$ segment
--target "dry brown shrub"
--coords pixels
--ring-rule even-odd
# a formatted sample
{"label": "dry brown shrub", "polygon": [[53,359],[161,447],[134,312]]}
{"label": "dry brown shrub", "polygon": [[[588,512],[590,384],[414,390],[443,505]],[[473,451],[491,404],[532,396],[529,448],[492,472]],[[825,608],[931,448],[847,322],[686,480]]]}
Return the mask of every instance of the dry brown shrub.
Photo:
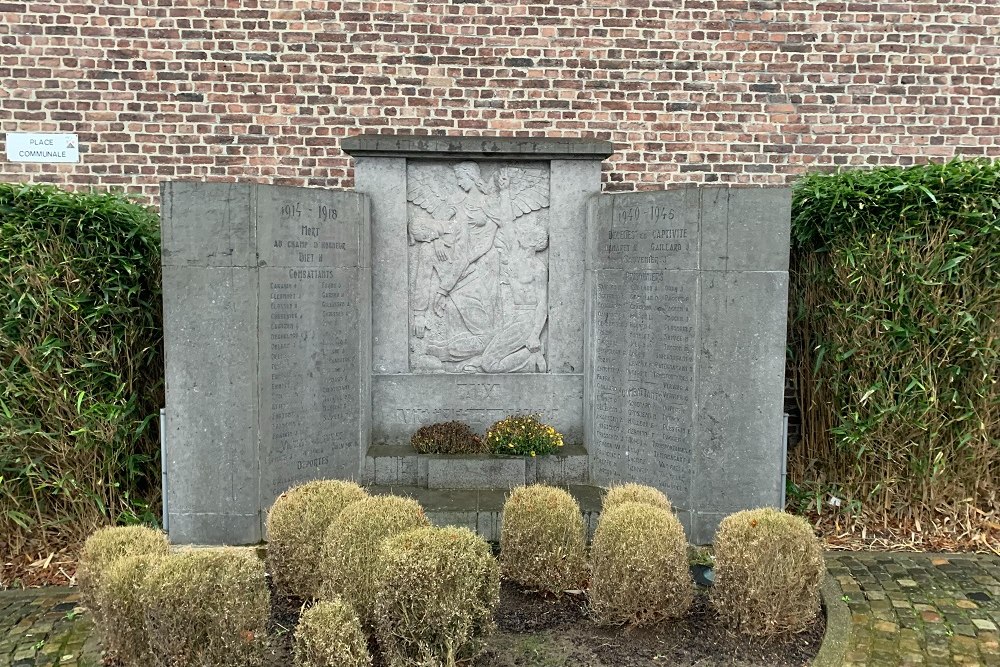
{"label": "dry brown shrub", "polygon": [[596,529],[591,551],[593,568],[590,591],[590,600],[598,622],[607,625],[622,624],[647,625],[669,618],[683,616],[694,600],[694,585],[688,564],[686,536],[680,521],[671,513],[661,508],[637,502],[626,502],[605,510]]}
{"label": "dry brown shrub", "polygon": [[357,615],[349,604],[342,600],[318,602],[302,614],[294,635],[294,658],[296,667],[369,667],[373,662],[368,650],[367,639],[362,631]]}
{"label": "dry brown shrub", "polygon": [[274,503],[267,517],[268,549],[267,555],[268,565],[276,590],[283,595],[301,598],[313,598],[319,594],[322,581],[319,565],[323,540],[327,530],[343,509],[352,503],[367,497],[366,491],[354,482],[337,480],[318,480],[299,485],[283,493]]}
{"label": "dry brown shrub", "polygon": [[602,513],[624,503],[631,502],[637,502],[661,508],[672,513],[672,504],[664,493],[653,487],[631,483],[627,484],[614,486],[609,489],[602,502]]}
{"label": "dry brown shrub", "polygon": [[325,601],[341,597],[355,609],[363,628],[373,627],[377,584],[379,577],[379,561],[383,542],[389,538],[430,524],[421,506],[413,499],[395,496],[373,496],[354,503],[345,508],[327,531],[321,558],[321,571],[323,582],[321,596]]}
{"label": "dry brown shrub", "polygon": [[417,452],[425,454],[478,454],[487,452],[488,448],[480,437],[472,431],[467,423],[456,421],[451,421],[422,426],[411,436],[411,444]]}
{"label": "dry brown shrub", "polygon": [[124,527],[107,527],[96,530],[86,541],[81,552],[77,573],[77,577],[82,603],[91,610],[96,625],[103,627],[107,623],[98,592],[102,576],[113,562],[126,556],[143,555],[166,555],[169,550],[169,544],[165,535],[160,531],[144,526],[126,526]]}
{"label": "dry brown shrub", "polygon": [[499,568],[489,545],[468,529],[447,527],[443,528],[421,528],[390,539],[383,546],[382,576],[378,589],[377,609],[379,645],[390,667],[409,667],[413,665],[430,665],[449,667],[472,660],[482,652],[484,638],[493,631],[493,612],[499,601]]}
{"label": "dry brown shrub", "polygon": [[262,665],[267,642],[267,622],[269,615],[269,594],[263,564],[252,548],[227,548],[195,549],[175,553],[165,558],[150,572],[143,585],[140,600],[146,611],[146,627],[155,664],[161,667],[252,667]]}
{"label": "dry brown shrub", "polygon": [[96,592],[99,607],[102,611],[103,623],[98,627],[107,651],[123,664],[129,667],[146,667],[154,662],[145,625],[145,610],[140,597],[142,588],[149,574],[166,556],[162,554],[141,554],[117,559],[105,569]]}
{"label": "dry brown shrub", "polygon": [[503,576],[526,587],[556,593],[581,588],[586,578],[587,566],[585,552],[586,533],[580,507],[574,498],[565,490],[545,485],[515,487],[504,505],[502,522],[500,563]]}
{"label": "dry brown shrub", "polygon": [[715,583],[712,589],[711,600],[718,613],[741,632],[754,636],[768,636],[803,631],[816,616],[820,609],[819,587],[825,570],[821,545],[808,522],[801,518],[770,508],[738,512],[725,518],[720,525],[715,538]]}

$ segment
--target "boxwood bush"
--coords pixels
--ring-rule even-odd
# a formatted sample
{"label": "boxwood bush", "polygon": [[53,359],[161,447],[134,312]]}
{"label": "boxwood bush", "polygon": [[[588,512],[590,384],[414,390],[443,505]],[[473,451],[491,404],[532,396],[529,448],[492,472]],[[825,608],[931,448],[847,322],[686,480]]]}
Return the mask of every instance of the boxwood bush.
{"label": "boxwood bush", "polygon": [[356,614],[350,605],[339,599],[328,601],[318,602],[302,613],[294,634],[294,667],[370,667],[372,660],[368,650],[368,644]]}
{"label": "boxwood bush", "polygon": [[272,506],[267,517],[268,550],[267,557],[268,565],[276,591],[283,595],[306,599],[318,596],[322,583],[320,557],[326,532],[345,507],[367,497],[367,492],[354,482],[339,480],[317,480],[293,487],[281,495]]}
{"label": "boxwood bush", "polygon": [[118,661],[128,667],[147,667],[155,662],[145,624],[145,608],[140,594],[148,576],[166,556],[165,554],[142,554],[123,557],[110,563],[104,571],[96,595],[101,613],[98,626],[106,651]]}
{"label": "boxwood bush", "polygon": [[579,504],[566,490],[545,485],[515,487],[505,502],[502,519],[500,560],[502,576],[523,586],[557,594],[567,590],[580,588],[586,579],[587,567],[585,552],[586,533]]}
{"label": "boxwood bush", "polygon": [[80,588],[82,602],[90,609],[98,625],[106,624],[103,603],[105,599],[100,593],[103,577],[113,563],[123,558],[133,556],[165,556],[169,550],[169,544],[166,537],[162,532],[143,526],[127,526],[100,528],[87,538],[82,548],[77,573],[77,582]]}
{"label": "boxwood bush", "polygon": [[409,667],[413,665],[437,665],[448,667],[468,663],[482,651],[484,639],[493,629],[493,612],[499,601],[499,568],[488,544],[468,529],[451,527],[439,528],[427,527],[408,532],[388,540],[383,549],[377,598],[377,635],[383,656],[391,667]]}
{"label": "boxwood bush", "polygon": [[327,531],[321,555],[320,569],[322,577],[321,598],[326,601],[341,598],[354,608],[363,627],[369,629],[374,628],[377,585],[381,575],[380,569],[383,544],[387,539],[414,529],[431,525],[422,508],[414,499],[396,496],[373,496],[351,504],[343,510]]}
{"label": "boxwood bush", "polygon": [[695,586],[689,568],[686,537],[680,521],[669,511],[664,508],[638,502],[623,502],[603,511],[592,543],[592,577],[590,591],[591,604],[598,622],[607,625],[623,624],[646,625],[685,614],[693,602]]}
{"label": "boxwood bush", "polygon": [[632,483],[610,486],[602,501],[602,514],[620,505],[630,502],[635,502],[657,507],[672,513],[672,504],[664,493],[653,487]]}
{"label": "boxwood bush", "polygon": [[261,667],[268,644],[267,625],[270,607],[270,598],[263,564],[253,549],[224,547],[193,549],[172,554],[162,559],[144,579],[139,601],[145,612],[145,625],[155,666],[164,667]]}
{"label": "boxwood bush", "polygon": [[805,629],[820,611],[820,583],[825,570],[821,544],[807,520],[770,508],[738,512],[725,518],[720,525],[714,541],[715,582],[711,590],[711,602],[721,617],[735,629],[752,636],[769,636],[794,633]]}

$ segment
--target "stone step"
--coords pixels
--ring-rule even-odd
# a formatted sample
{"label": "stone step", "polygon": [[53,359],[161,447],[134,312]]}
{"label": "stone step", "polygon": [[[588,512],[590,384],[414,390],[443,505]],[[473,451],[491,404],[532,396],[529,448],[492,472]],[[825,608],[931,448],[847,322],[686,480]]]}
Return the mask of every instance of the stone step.
{"label": "stone step", "polygon": [[[480,489],[452,490],[430,489],[409,485],[376,485],[368,487],[369,493],[382,495],[393,494],[413,498],[422,505],[432,523],[437,526],[449,525],[469,528],[488,541],[499,542],[501,525],[502,509],[510,490],[498,489]],[[565,487],[580,505],[587,531],[588,542],[592,537],[599,517],[604,488],[587,485],[569,485]]]}
{"label": "stone step", "polygon": [[377,485],[401,485],[432,489],[497,489],[501,490],[527,484],[542,483],[563,485],[586,484],[589,480],[589,462],[586,450],[578,445],[565,446],[557,454],[535,457],[497,457],[485,455],[421,455],[407,445],[373,445],[368,449],[365,468],[365,483]]}

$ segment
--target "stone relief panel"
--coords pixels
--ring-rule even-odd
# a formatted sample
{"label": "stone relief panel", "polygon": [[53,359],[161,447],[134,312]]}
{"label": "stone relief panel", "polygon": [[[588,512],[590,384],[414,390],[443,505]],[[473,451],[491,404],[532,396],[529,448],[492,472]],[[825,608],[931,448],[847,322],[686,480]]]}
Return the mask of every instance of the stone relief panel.
{"label": "stone relief panel", "polygon": [[546,340],[548,312],[548,251],[549,163],[445,162],[409,161],[407,166],[408,266],[410,321],[410,370],[425,373],[546,373]]}

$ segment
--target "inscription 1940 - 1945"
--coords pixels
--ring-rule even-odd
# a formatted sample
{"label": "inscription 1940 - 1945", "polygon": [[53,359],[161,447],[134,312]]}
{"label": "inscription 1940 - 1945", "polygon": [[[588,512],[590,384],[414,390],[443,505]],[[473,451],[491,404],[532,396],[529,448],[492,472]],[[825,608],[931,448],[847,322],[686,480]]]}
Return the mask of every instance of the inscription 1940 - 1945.
{"label": "inscription 1940 - 1945", "polygon": [[638,481],[656,486],[677,499],[686,498],[691,486],[697,276],[691,261],[697,245],[697,218],[683,208],[646,201],[637,196],[637,201],[610,212],[594,230],[598,260],[591,274],[591,311],[592,361],[589,373],[591,405],[590,448],[594,477],[603,481]]}
{"label": "inscription 1940 - 1945", "polygon": [[690,285],[669,280],[666,271],[625,271],[615,276],[603,276],[596,288],[596,356],[592,365],[594,465],[612,480],[639,480],[660,486],[677,497],[686,496],[690,480],[694,358],[694,291]]}

